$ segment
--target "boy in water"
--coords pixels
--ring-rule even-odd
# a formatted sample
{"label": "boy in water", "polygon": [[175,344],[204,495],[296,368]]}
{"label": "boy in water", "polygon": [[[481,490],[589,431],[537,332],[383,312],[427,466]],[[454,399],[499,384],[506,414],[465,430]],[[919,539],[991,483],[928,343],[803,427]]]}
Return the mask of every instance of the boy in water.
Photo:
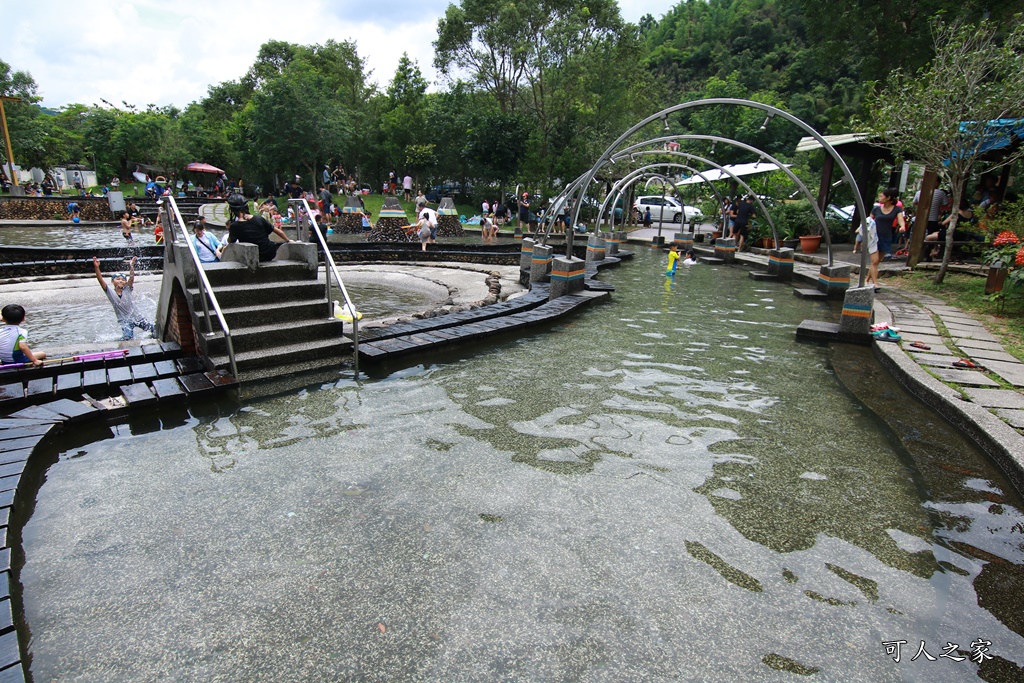
{"label": "boy in water", "polygon": [[674,275],[678,265],[679,255],[676,244],[672,244],[668,253],[668,266],[666,271],[666,275]]}
{"label": "boy in water", "polygon": [[9,304],[0,311],[5,325],[0,326],[0,364],[31,363],[36,366],[41,365],[46,356],[44,352],[33,353],[27,343],[28,332],[20,327],[26,316],[25,308],[16,304]]}
{"label": "boy in water", "polygon": [[112,305],[123,332],[122,340],[130,340],[134,338],[134,328],[138,327],[146,331],[152,332],[155,326],[143,317],[136,307],[132,297],[135,274],[134,267],[137,258],[132,257],[128,277],[121,273],[114,274],[109,283],[105,281],[101,273],[98,257],[93,257],[94,268],[97,279]]}

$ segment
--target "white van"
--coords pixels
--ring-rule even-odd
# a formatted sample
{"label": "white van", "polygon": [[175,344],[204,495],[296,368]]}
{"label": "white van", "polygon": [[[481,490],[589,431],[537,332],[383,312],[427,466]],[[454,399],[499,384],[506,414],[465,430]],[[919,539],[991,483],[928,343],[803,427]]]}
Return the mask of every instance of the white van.
{"label": "white van", "polygon": [[696,207],[681,204],[678,200],[670,196],[655,195],[657,196],[641,196],[636,199],[633,208],[637,218],[642,219],[647,209],[651,211],[652,220],[656,222],[670,221],[675,223],[688,222],[692,220],[703,220],[703,213]]}

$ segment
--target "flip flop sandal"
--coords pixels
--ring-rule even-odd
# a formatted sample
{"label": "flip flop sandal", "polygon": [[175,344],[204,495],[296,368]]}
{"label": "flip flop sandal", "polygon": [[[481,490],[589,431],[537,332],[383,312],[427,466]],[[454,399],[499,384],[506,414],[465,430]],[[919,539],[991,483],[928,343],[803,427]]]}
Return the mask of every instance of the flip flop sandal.
{"label": "flip flop sandal", "polygon": [[917,349],[926,350],[931,350],[931,347],[919,341],[910,342],[910,346]]}
{"label": "flip flop sandal", "polygon": [[889,323],[877,323],[871,326],[871,331],[874,332],[884,330],[889,328]]}
{"label": "flip flop sandal", "polygon": [[876,340],[888,342],[897,342],[901,341],[901,336],[892,329],[890,328],[874,334]]}
{"label": "flip flop sandal", "polygon": [[959,368],[974,369],[984,370],[983,366],[977,364],[969,360],[965,359],[958,359],[952,363],[952,365]]}

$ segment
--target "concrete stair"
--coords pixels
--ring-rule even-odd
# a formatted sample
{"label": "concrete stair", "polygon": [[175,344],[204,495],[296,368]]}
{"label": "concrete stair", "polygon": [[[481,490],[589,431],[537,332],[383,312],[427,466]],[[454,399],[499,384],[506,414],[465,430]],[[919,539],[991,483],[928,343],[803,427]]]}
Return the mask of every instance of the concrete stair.
{"label": "concrete stair", "polygon": [[[340,365],[352,356],[352,342],[343,335],[343,323],[332,316],[324,282],[304,262],[281,260],[260,264],[254,271],[237,262],[207,264],[205,271],[229,326],[240,380],[267,377]],[[189,288],[188,294],[200,337],[201,349],[217,369],[230,368],[226,340],[211,307],[212,333],[207,336],[202,314],[202,303],[198,288]]]}

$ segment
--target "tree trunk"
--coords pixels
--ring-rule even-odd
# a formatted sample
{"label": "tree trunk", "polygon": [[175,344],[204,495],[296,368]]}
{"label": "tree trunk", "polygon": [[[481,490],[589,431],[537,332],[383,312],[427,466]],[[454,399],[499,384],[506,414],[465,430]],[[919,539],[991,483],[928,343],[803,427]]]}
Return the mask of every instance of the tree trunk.
{"label": "tree trunk", "polygon": [[949,224],[947,228],[947,231],[942,261],[938,270],[933,280],[934,284],[941,284],[947,271],[952,252],[954,239],[954,234],[959,217],[959,209],[961,197],[963,192],[962,183],[953,182],[952,207]]}

